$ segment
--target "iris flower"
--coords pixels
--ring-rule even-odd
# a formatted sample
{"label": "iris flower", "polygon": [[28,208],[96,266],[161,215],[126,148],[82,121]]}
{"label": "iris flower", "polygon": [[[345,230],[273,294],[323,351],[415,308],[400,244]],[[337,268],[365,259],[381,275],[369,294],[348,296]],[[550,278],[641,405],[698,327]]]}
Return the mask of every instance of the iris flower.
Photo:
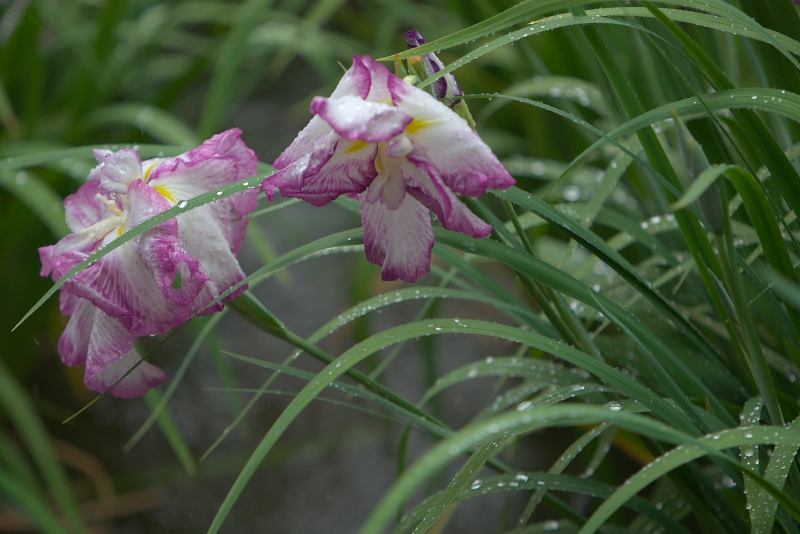
{"label": "iris flower", "polygon": [[[136,337],[162,334],[196,316],[222,310],[222,302],[209,305],[220,295],[245,277],[236,258],[249,221],[244,217],[257,205],[257,190],[250,190],[194,209],[147,230],[79,272],[61,286],[60,309],[70,319],[57,345],[64,364],[86,366],[85,383],[90,389],[120,397],[140,396],[166,379],[166,373],[141,359],[134,348]],[[54,245],[40,248],[43,275],[57,281],[78,264],[123,233],[155,215],[197,195],[257,174],[257,157],[241,140],[241,130],[232,129],[212,137],[199,147],[174,158],[159,158],[142,161],[136,150],[94,151],[98,164],[78,191],[64,200],[68,226],[73,232]],[[245,290],[244,286],[225,298],[232,299]]]}
{"label": "iris flower", "polygon": [[434,213],[445,228],[465,233],[477,238],[486,237],[492,228],[475,215],[458,199],[457,195],[479,196],[489,188],[506,188],[516,183],[488,147],[460,116],[429,94],[401,80],[368,56],[354,56],[354,62],[329,98],[315,97],[311,105],[312,119],[274,164],[278,171],[264,182],[264,190],[271,198],[277,187],[284,196],[301,198],[316,206],[325,205],[342,194],[357,198],[360,204],[366,255],[369,261],[382,266],[382,279],[414,282],[430,271],[431,252],[434,242],[430,211]]}

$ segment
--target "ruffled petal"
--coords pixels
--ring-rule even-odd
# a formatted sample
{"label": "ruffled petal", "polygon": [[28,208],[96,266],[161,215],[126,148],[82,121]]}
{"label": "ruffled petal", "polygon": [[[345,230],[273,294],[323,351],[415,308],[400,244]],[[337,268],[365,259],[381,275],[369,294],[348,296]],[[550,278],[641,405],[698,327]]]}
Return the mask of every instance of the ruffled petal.
{"label": "ruffled petal", "polygon": [[400,109],[383,103],[369,102],[354,96],[348,96],[335,99],[331,98],[317,97],[312,101],[311,111],[326,120],[339,135],[350,140],[361,140],[371,143],[384,142],[401,133],[413,119],[411,115]]}
{"label": "ruffled petal", "polygon": [[130,398],[143,395],[166,380],[167,376],[164,371],[142,360],[134,348],[135,339],[119,321],[109,317],[100,310],[96,310],[88,348],[84,381],[88,388],[101,393],[108,393],[115,397]]}
{"label": "ruffled petal", "polygon": [[38,249],[42,266],[39,272],[40,276],[45,277],[50,276],[55,266],[55,262],[54,255],[55,245],[48,245],[50,246],[40,247]]}
{"label": "ruffled petal", "polygon": [[467,122],[427,93],[406,83],[395,77],[390,77],[388,81],[394,104],[414,116],[414,120],[405,130],[415,149],[407,157],[420,167],[438,175],[453,192],[473,196],[480,196],[489,188],[506,188],[516,183],[489,148],[469,126]]}
{"label": "ruffled petal", "polygon": [[[213,218],[210,205],[205,205],[178,216],[180,241],[187,253],[198,262],[203,271],[199,273],[206,280],[191,305],[191,313],[205,315],[223,309],[223,303],[219,302],[209,308],[203,309],[228,289],[242,281],[246,277],[229,245],[227,238],[219,225],[209,223]],[[235,298],[248,288],[245,284],[223,300],[230,300]],[[188,262],[182,265],[189,266]]]}
{"label": "ruffled petal", "polygon": [[300,198],[316,206],[322,206],[330,202],[342,194],[350,194],[359,193],[365,189],[377,174],[374,163],[374,159],[377,152],[377,145],[360,141],[352,141],[340,138],[332,130],[330,134],[320,139],[315,146],[315,151],[307,155],[290,166],[268,177],[265,182],[280,189],[283,196]]}
{"label": "ruffled petal", "polygon": [[[172,206],[181,200],[193,198],[198,195],[248,177],[251,170],[242,173],[242,164],[233,156],[220,156],[191,162],[176,158],[160,163],[147,184],[163,196]],[[205,206],[211,207],[205,212],[213,218],[209,223],[213,222],[221,227],[232,250],[238,252],[243,242],[249,220],[245,217],[256,207],[258,200],[258,189],[254,188],[238,194],[226,197]]]}
{"label": "ruffled petal", "polygon": [[402,170],[409,193],[437,215],[443,226],[448,229],[468,234],[476,238],[486,237],[491,233],[492,227],[468,209],[444,183],[437,175],[428,175],[408,160],[404,160]]}
{"label": "ruffled petal", "polygon": [[372,64],[372,59],[368,56],[360,57],[354,54],[352,67],[347,70],[332,93],[330,98],[339,98],[347,96],[355,96],[363,99],[367,99],[373,82],[372,78],[373,74],[371,70]]}
{"label": "ruffled petal", "polygon": [[[231,158],[211,158],[190,163],[178,158],[163,161],[153,172],[147,184],[160,194],[173,206],[182,200],[188,200],[196,196],[236,181],[237,174],[235,160]],[[231,197],[219,200],[221,203]]]}
{"label": "ruffled petal", "polygon": [[214,136],[207,140],[200,146],[176,157],[192,165],[207,159],[218,158],[227,158],[233,161],[235,168],[234,177],[230,180],[231,182],[254,176],[258,173],[258,159],[254,151],[246,146],[241,137],[243,132],[238,128],[233,128]]}
{"label": "ruffled petal", "polygon": [[[160,162],[150,177],[148,184],[168,199],[173,205],[183,199],[189,199],[205,192],[257,175],[258,159],[254,152],[245,145],[241,138],[241,130],[235,128],[212,137],[197,148],[177,157]],[[234,253],[238,253],[243,242],[249,221],[246,217],[256,206],[258,201],[258,189],[251,189],[240,194],[229,196],[211,204],[213,210],[223,230]]]}
{"label": "ruffled petal", "polygon": [[369,93],[364,99],[373,102],[379,102],[388,100],[391,96],[388,88],[387,81],[390,77],[394,77],[385,65],[374,61],[370,56],[366,55],[361,57],[355,56],[353,61],[360,61],[362,65],[366,68],[369,73],[370,81]]}
{"label": "ruffled petal", "polygon": [[[331,131],[330,125],[320,117],[315,116],[297,136],[290,146],[275,160],[274,166],[277,170],[281,170],[310,154],[317,140]],[[364,99],[368,96],[372,83],[370,70],[360,56],[354,56],[353,65],[344,75],[330,97],[334,99],[348,96],[352,96]]]}
{"label": "ruffled petal", "polygon": [[[161,290],[165,280],[157,280],[151,265],[143,257],[142,248],[148,240],[157,239],[171,240],[179,251],[178,226],[176,219],[170,219],[126,243],[78,273],[62,286],[68,291],[90,301],[110,316],[118,319],[135,337],[160,334],[187,321],[193,315],[193,308],[179,305],[175,302],[166,300]],[[130,207],[124,228],[131,228],[168,208],[168,202],[150,187],[139,180],[132,183],[129,192]],[[68,271],[87,256],[71,251],[61,256],[62,268]],[[197,288],[187,280],[171,296],[177,301],[188,300],[177,297],[182,293],[192,294]],[[107,244],[120,234],[116,232],[107,236],[102,244]],[[179,252],[175,257],[183,257]]]}
{"label": "ruffled petal", "polygon": [[95,182],[86,182],[79,188],[77,192],[66,197],[64,204],[67,225],[74,232],[79,232],[89,228],[110,216],[111,212],[108,203],[99,194],[99,184]]}
{"label": "ruffled petal", "polygon": [[152,272],[160,291],[165,298],[181,307],[189,305],[198,296],[206,282],[211,279],[201,270],[200,262],[195,258],[186,252],[178,239],[173,236],[161,233],[147,236],[141,240],[140,255],[146,265]]}
{"label": "ruffled petal", "polygon": [[[70,366],[85,365],[91,333],[97,308],[89,301],[61,292],[61,308],[65,315],[71,316],[58,342],[58,352],[64,364]],[[69,310],[67,314],[64,309]]]}
{"label": "ruffled petal", "polygon": [[99,248],[101,241],[93,233],[85,231],[80,233],[67,235],[54,245],[40,248],[39,250],[42,267],[40,271],[41,276],[52,275],[52,280],[58,281],[75,266]]}
{"label": "ruffled petal", "polygon": [[103,194],[118,193],[125,193],[132,182],[142,178],[141,158],[136,150],[124,149],[116,152],[94,152],[99,164],[89,177],[98,180],[98,190]]}
{"label": "ruffled petal", "polygon": [[358,196],[364,230],[364,243],[366,256],[369,261],[382,267],[382,279],[387,281],[399,279],[413,283],[430,271],[431,252],[435,241],[428,209],[409,195],[405,195],[402,204],[395,210],[388,209],[384,203],[366,201],[367,192]]}

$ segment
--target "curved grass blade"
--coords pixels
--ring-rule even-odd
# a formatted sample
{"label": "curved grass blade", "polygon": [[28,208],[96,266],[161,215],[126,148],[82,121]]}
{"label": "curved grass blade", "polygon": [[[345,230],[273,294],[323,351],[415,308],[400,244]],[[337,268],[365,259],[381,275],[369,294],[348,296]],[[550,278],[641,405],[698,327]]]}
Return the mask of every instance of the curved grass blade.
{"label": "curved grass blade", "polygon": [[159,108],[154,107],[148,104],[136,103],[126,103],[108,106],[95,110],[86,117],[87,122],[96,125],[101,125],[111,123],[123,123],[146,132],[152,137],[170,145],[174,145],[189,148],[199,145],[200,141],[194,132],[173,115]]}
{"label": "curved grass blade", "polygon": [[[450,387],[465,381],[485,377],[517,377],[536,384],[540,387],[561,385],[570,386],[574,384],[576,380],[585,380],[590,377],[583,369],[568,368],[550,361],[527,358],[509,357],[489,357],[484,360],[465,365],[439,378],[425,393],[419,404],[424,405],[433,397]],[[460,318],[453,321],[460,322]]]}
{"label": "curved grass blade", "polygon": [[[754,532],[768,532],[773,525],[779,502],[760,486],[754,484],[754,488],[748,492],[748,498],[752,505],[750,514]],[[764,475],[765,479],[780,490],[783,486],[798,452],[798,446],[794,444],[780,444],[775,447]],[[790,425],[793,430],[800,430],[800,417],[798,417]]]}
{"label": "curved grass blade", "polygon": [[[438,437],[444,437],[452,434],[452,430],[445,426],[436,423],[413,412],[409,411],[385,398],[366,389],[339,381],[333,381],[327,386],[347,394],[373,402],[387,410],[402,416],[412,423]],[[283,374],[303,379],[309,382],[315,378],[315,373],[305,371],[286,365],[278,364],[268,361],[227,352],[224,353],[229,356],[248,363]],[[260,395],[269,391],[260,389],[251,391]],[[399,424],[406,424],[399,421],[395,421]]]}
{"label": "curved grass blade", "polygon": [[[651,483],[684,464],[706,455],[712,450],[719,451],[734,447],[745,447],[763,444],[780,444],[797,448],[800,444],[800,431],[782,427],[763,426],[751,428],[734,428],[697,439],[695,444],[683,444],[669,451],[631,477],[621,486],[600,506],[581,529],[580,534],[591,534],[597,531],[609,517],[629,499]],[[800,513],[796,502],[789,508],[794,513]]]}
{"label": "curved grass blade", "polygon": [[136,144],[103,144],[101,145],[92,145],[40,152],[16,156],[10,156],[0,160],[0,171],[13,171],[68,159],[80,158],[93,159],[92,151],[96,149],[103,149],[118,150],[128,148],[136,149],[144,157],[157,157],[178,155],[186,149],[172,145]]}
{"label": "curved grass blade", "polygon": [[216,130],[223,117],[224,110],[232,103],[236,74],[247,51],[247,41],[250,34],[256,27],[271,4],[273,0],[249,0],[239,6],[234,24],[221,47],[202,114],[198,130],[203,138],[211,136]]}
{"label": "curved grass blade", "polygon": [[468,459],[459,470],[445,489],[436,493],[429,498],[427,507],[415,528],[415,532],[426,532],[446,514],[454,509],[452,505],[460,500],[459,495],[470,487],[475,476],[483,467],[491,457],[497,453],[506,440],[502,435],[495,439],[491,439],[480,445],[470,455]]}
{"label": "curved grass blade", "polygon": [[[472,420],[476,421],[486,419],[513,407],[518,411],[534,410],[540,407],[554,405],[575,398],[587,396],[589,401],[593,401],[598,404],[602,404],[606,397],[600,394],[620,394],[617,390],[601,385],[591,383],[544,387],[534,382],[527,382],[522,385],[510,390],[487,406],[477,415]],[[542,391],[535,397],[523,401],[538,391]]]}
{"label": "curved grass blade", "polygon": [[[378,311],[389,305],[419,299],[432,299],[445,298],[470,300],[491,305],[497,309],[507,309],[509,316],[513,318],[515,314],[530,315],[531,311],[521,306],[517,306],[473,292],[439,287],[423,287],[407,288],[381,294],[361,302],[338,315],[316,331],[307,339],[308,343],[314,345],[340,328],[369,313]],[[230,432],[234,428],[242,421],[245,416],[260,398],[261,392],[266,390],[274,379],[274,377],[267,380],[259,391],[249,401],[225,429],[222,434],[208,449],[204,454],[203,459],[214,450]],[[288,365],[302,354],[303,350],[297,350],[285,360]],[[532,319],[539,319],[533,315]]]}
{"label": "curved grass blade", "polygon": [[0,359],[0,405],[19,433],[47,485],[52,492],[53,497],[58,506],[65,515],[72,531],[86,534],[88,530],[82,518],[76,498],[69,484],[66,472],[58,459],[47,431],[30,404],[28,397],[14,380]]}
{"label": "curved grass blade", "polygon": [[[451,462],[456,456],[495,436],[517,436],[552,426],[569,426],[609,422],[643,435],[672,443],[697,442],[693,438],[675,429],[644,416],[623,411],[615,411],[592,405],[558,405],[525,412],[513,412],[501,415],[492,419],[472,424],[436,445],[401,476],[374,510],[362,529],[360,534],[380,534],[393,516],[396,509],[429,477]],[[800,432],[795,437],[800,440]]]}
{"label": "curved grass blade", "polygon": [[[541,473],[521,472],[514,475],[500,475],[483,478],[474,482],[469,489],[464,489],[454,496],[455,502],[490,494],[514,491],[558,491],[594,497],[600,500],[608,498],[616,490],[613,486],[589,479],[558,473]],[[635,497],[626,503],[627,507],[651,519],[663,528],[665,532],[688,534],[688,530],[662,510],[641,497]],[[434,498],[427,498],[404,517],[403,521],[396,531],[403,532],[408,531],[424,512],[426,508],[436,506]]]}
{"label": "curved grass blade", "polygon": [[[686,332],[690,334],[696,345],[709,355],[715,355],[716,351],[712,347],[708,346],[708,342],[693,323],[686,318],[677,308],[660,293],[654,290],[651,283],[643,279],[622,255],[614,250],[602,239],[590,230],[570,219],[553,207],[530,194],[513,187],[502,191],[492,191],[495,195],[510,201],[565,229],[576,240],[595,254],[631,284],[636,290],[647,298],[667,317]],[[717,365],[723,365],[717,360]]]}
{"label": "curved grass blade", "polygon": [[689,118],[696,115],[705,115],[708,109],[715,111],[726,109],[750,109],[777,113],[800,123],[800,96],[783,90],[768,88],[759,87],[755,88],[741,88],[724,90],[702,95],[702,103],[697,98],[691,97],[652,109],[637,116],[616,128],[582,152],[572,163],[575,164],[589,154],[604,144],[607,138],[615,138],[632,133],[640,129],[670,118],[673,110],[682,118]]}
{"label": "curved grass blade", "polygon": [[[516,24],[528,22],[549,12],[557,11],[584,4],[584,0],[527,0],[475,25],[442,38],[431,41],[420,47],[397,54],[398,59],[407,59],[414,56],[435,52],[483,38]],[[787,45],[773,32],[768,30],[737,8],[720,0],[661,0],[660,3],[692,8],[709,13],[711,17],[717,16],[720,24],[727,22],[730,29],[751,29],[753,37],[772,45],[800,69],[800,64],[787,49]],[[427,79],[423,84],[431,83],[440,77],[454,70],[459,65],[450,64],[433,76]],[[689,15],[687,22],[692,22],[703,19]],[[395,56],[389,56],[379,59],[383,61],[392,61]],[[529,36],[534,32],[535,27],[527,30]],[[484,50],[488,50],[492,43],[484,45]],[[547,25],[554,24],[548,20]],[[596,19],[586,22],[595,22]],[[618,20],[611,23],[620,23]]]}
{"label": "curved grass blade", "polygon": [[130,451],[149,430],[158,419],[163,410],[165,409],[193,360],[206,338],[227,313],[227,309],[223,309],[222,312],[215,314],[207,319],[206,323],[199,334],[195,338],[177,370],[173,373],[170,383],[164,392],[159,401],[155,406],[151,406],[151,413],[139,429],[123,446],[123,450]]}
{"label": "curved grass blade", "polygon": [[63,200],[47,183],[36,175],[25,171],[12,172],[8,171],[0,171],[0,185],[24,204],[46,225],[55,238],[61,238],[69,233],[69,229],[66,224],[63,205]]}
{"label": "curved grass blade", "polygon": [[[221,506],[208,532],[218,532],[233,505],[258,467],[287,428],[313,399],[331,383],[358,363],[381,349],[408,339],[448,333],[484,335],[517,342],[549,352],[589,371],[608,383],[625,391],[633,398],[671,422],[683,425],[681,412],[646,388],[621,372],[578,350],[545,337],[513,327],[484,321],[435,319],[427,321],[406,324],[389,329],[357,344],[329,364],[299,393],[282,413],[261,441],[240,473]],[[688,435],[658,423],[657,429],[669,429],[657,434],[662,437],[668,435],[674,440],[683,441]],[[528,412],[514,412],[527,420],[524,414],[544,412],[559,406]],[[609,412],[597,407],[597,414]],[[474,445],[484,440],[479,439],[469,444]],[[650,426],[656,423],[646,418]],[[487,439],[489,434],[481,434]],[[460,449],[458,454],[466,450]]]}
{"label": "curved grass blade", "polygon": [[[611,107],[606,100],[601,88],[590,82],[575,77],[550,75],[548,76],[536,76],[532,79],[512,84],[504,90],[504,95],[527,98],[534,97],[556,97],[576,102],[592,110],[601,116],[607,117],[612,115]],[[481,117],[487,117],[508,103],[505,99],[499,99],[491,102],[481,111]]]}
{"label": "curved grass blade", "polygon": [[[596,439],[601,436],[609,435],[613,437],[616,431],[615,428],[607,423],[602,423],[589,429],[577,439],[567,447],[564,450],[548,471],[548,473],[555,474],[559,474],[563,472],[576,457]],[[548,490],[545,488],[538,488],[531,497],[520,517],[517,530],[515,530],[515,534],[519,534],[523,526],[527,524],[544,497]],[[584,472],[582,476],[585,479],[592,472]],[[598,447],[597,453],[603,453],[603,447]],[[602,458],[606,455],[602,454]]]}
{"label": "curved grass blade", "polygon": [[[466,241],[463,235],[436,227],[435,232],[437,241],[462,250],[468,250],[475,254],[488,256],[504,263],[513,269],[524,273],[532,278],[590,306],[600,301],[605,308],[614,312],[613,316],[618,320],[652,351],[666,361],[673,361],[679,359],[670,346],[632,317],[618,305],[600,293],[596,293],[588,286],[549,264],[501,244],[486,239]],[[715,414],[729,426],[737,424],[728,410],[713,391],[703,384],[697,384],[697,376],[680,376],[684,383],[699,387],[695,394],[700,398],[707,398]],[[736,377],[727,367],[717,362],[715,370],[725,377],[731,390],[747,397],[747,392]],[[687,429],[693,427],[691,423],[686,427],[687,420],[672,419],[672,424]],[[580,365],[591,372],[591,368]],[[713,364],[716,359],[709,359]]]}
{"label": "curved grass blade", "polygon": [[696,178],[680,199],[671,205],[672,210],[678,210],[687,208],[701,197],[704,192],[722,175],[727,171],[735,166],[733,165],[721,165],[713,165],[706,169],[699,175]]}

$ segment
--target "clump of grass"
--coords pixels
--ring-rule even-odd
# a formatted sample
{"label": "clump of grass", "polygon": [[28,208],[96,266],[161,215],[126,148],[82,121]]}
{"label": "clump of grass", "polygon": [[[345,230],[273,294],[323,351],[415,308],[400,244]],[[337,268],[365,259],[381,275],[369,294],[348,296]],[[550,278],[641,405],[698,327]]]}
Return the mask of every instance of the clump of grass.
{"label": "clump of grass", "polygon": [[[397,440],[399,475],[374,510],[363,512],[363,532],[446,532],[464,510],[495,494],[506,494],[508,505],[497,513],[498,531],[520,534],[545,531],[798,532],[800,478],[795,459],[799,445],[800,310],[797,169],[800,96],[800,17],[791,0],[685,1],[584,3],[572,0],[529,1],[427,8],[428,20],[447,20],[453,30],[437,33],[399,7],[380,18],[375,34],[367,35],[352,6],[319,1],[304,11],[267,2],[246,2],[226,17],[218,34],[211,3],[203,31],[195,32],[177,5],[169,31],[148,34],[147,22],[170,6],[106,8],[90,39],[76,40],[86,59],[110,65],[102,75],[83,70],[55,96],[36,78],[11,78],[8,51],[0,59],[5,89],[0,114],[6,128],[0,172],[7,188],[54,232],[64,231],[43,200],[60,191],[58,163],[86,156],[89,150],[65,145],[95,144],[110,122],[129,134],[134,117],[160,102],[144,129],[165,146],[145,147],[157,154],[214,132],[232,101],[246,101],[262,72],[284,73],[298,52],[331,84],[339,74],[327,69],[358,37],[358,54],[401,50],[380,29],[396,30],[403,23],[419,26],[431,43],[386,60],[439,50],[465,90],[478,130],[518,180],[518,186],[475,200],[470,206],[496,228],[490,239],[476,240],[437,227],[435,272],[418,285],[372,290],[360,271],[339,276],[353,278],[355,302],[305,339],[284,324],[282,310],[249,294],[233,307],[253,324],[296,347],[281,363],[257,350],[235,355],[225,363],[270,374],[236,414],[208,454],[241,422],[282,374],[305,381],[252,451],[209,528],[219,532],[246,486],[288,428],[329,387],[345,391],[347,404],[359,398],[408,430]],[[326,264],[331,252],[358,252],[362,235],[358,229],[334,233],[271,255],[248,278],[252,285],[276,283],[276,274],[305,260]],[[441,371],[444,347],[456,336],[504,340],[506,350]],[[441,406],[453,389],[492,393],[494,400],[457,427]],[[203,53],[177,47],[176,71],[163,79],[140,66],[141,58],[163,57],[175,37],[192,30]],[[393,371],[418,352],[428,371],[417,378],[422,397],[410,399],[391,387]],[[202,82],[205,89],[201,116],[186,118],[166,110],[186,86]],[[563,435],[564,426],[574,430],[545,469],[532,469],[523,451]],[[115,85],[127,71],[152,73],[152,85],[133,96]],[[110,53],[114,37],[122,33],[149,36],[132,55]],[[348,327],[362,335],[338,354],[321,349],[331,335]],[[378,328],[377,312],[413,305],[415,317]],[[195,465],[175,425],[161,421],[184,465]],[[263,210],[257,219],[267,227],[297,203],[288,200]],[[276,45],[254,53],[248,44],[269,42],[259,30],[293,29]],[[417,432],[434,437],[417,458],[405,458],[410,435]],[[59,52],[35,53],[30,68],[48,73]],[[184,373],[183,368],[154,409],[153,422],[163,414]],[[39,194],[28,196],[12,184],[19,171],[27,172]],[[293,368],[293,363],[310,355],[326,364],[318,374]],[[46,467],[67,511],[74,510],[55,467]],[[19,43],[34,42],[42,28],[24,28],[11,34]],[[185,367],[215,326],[209,322],[188,352]],[[453,307],[450,302],[480,302],[479,313]],[[38,501],[17,496],[17,503],[30,512]],[[358,210],[344,199],[326,210]],[[17,107],[22,93],[32,95],[23,114]],[[59,133],[42,125],[61,115]],[[628,470],[612,468],[618,457],[627,458]],[[304,31],[314,36],[302,47],[297,39]],[[23,400],[4,409],[22,414]],[[194,206],[214,200],[211,195],[193,200]],[[177,209],[147,223],[158,224]],[[61,43],[80,35],[63,33]]]}

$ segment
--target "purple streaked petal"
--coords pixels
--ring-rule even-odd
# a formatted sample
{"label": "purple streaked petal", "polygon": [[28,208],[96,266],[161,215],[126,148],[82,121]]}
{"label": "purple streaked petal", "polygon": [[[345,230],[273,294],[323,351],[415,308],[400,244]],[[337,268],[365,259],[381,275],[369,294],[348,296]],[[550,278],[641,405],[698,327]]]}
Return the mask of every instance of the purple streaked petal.
{"label": "purple streaked petal", "polygon": [[389,84],[395,105],[414,115],[414,120],[405,131],[415,148],[407,157],[420,167],[441,177],[445,184],[456,193],[479,197],[489,188],[504,188],[512,186],[515,182],[489,148],[469,126],[467,122],[427,93],[410,85],[395,77],[390,77]]}
{"label": "purple streaked petal", "polygon": [[48,245],[50,246],[39,247],[38,250],[42,266],[39,273],[42,277],[50,276],[54,269],[55,265],[54,251],[56,247],[55,245]]}
{"label": "purple streaked petal", "polygon": [[[249,176],[249,171],[241,172],[240,165],[233,156],[211,158],[190,163],[178,158],[162,163],[154,173],[148,183],[173,205],[182,200],[191,198]],[[231,249],[237,254],[243,242],[249,220],[245,217],[256,207],[258,200],[258,189],[254,188],[238,194],[229,196],[208,204],[209,208],[204,211],[212,217],[208,222],[219,225],[226,236]]]}
{"label": "purple streaked petal", "polygon": [[78,304],[85,300],[80,298],[63,291],[59,291],[59,309],[63,316],[71,316],[74,312]]}
{"label": "purple streaked petal", "polygon": [[[179,250],[177,219],[171,219],[129,241],[78,273],[63,285],[65,290],[90,301],[110,316],[118,319],[135,336],[152,335],[162,333],[187,321],[192,315],[193,309],[165,299],[159,283],[155,276],[151,266],[142,256],[142,249],[149,249],[145,244],[148,240],[157,239],[173,240],[176,251]],[[130,206],[124,228],[131,228],[169,207],[169,203],[159,194],[138,179],[130,185],[129,196]],[[62,268],[66,272],[87,256],[76,251],[69,251],[61,255]],[[177,294],[172,295],[175,300],[182,301],[177,295],[196,292],[195,286],[187,280]],[[114,232],[105,237],[103,244],[107,244],[118,236],[120,232]],[[183,257],[177,251],[175,257]]]}
{"label": "purple streaked petal", "polygon": [[369,261],[382,267],[382,279],[387,281],[399,279],[412,283],[430,271],[431,252],[435,241],[428,209],[409,195],[405,195],[402,204],[395,210],[388,209],[383,203],[366,201],[367,192],[358,195],[364,231],[364,243],[366,256]]}
{"label": "purple streaked petal", "polygon": [[86,231],[67,235],[54,245],[39,248],[40,258],[42,263],[41,276],[52,276],[53,281],[58,281],[77,264],[97,250],[100,245],[102,237],[97,237],[94,232]]}
{"label": "purple streaked petal", "polygon": [[340,98],[346,96],[355,96],[363,99],[367,99],[371,89],[373,73],[371,71],[372,61],[369,56],[362,56],[354,55],[352,67],[347,70],[332,93],[330,98]]}
{"label": "purple streaked petal", "polygon": [[164,381],[168,377],[164,371],[146,362],[143,362],[134,348],[135,339],[120,322],[106,315],[100,310],[96,310],[86,358],[86,371],[84,380],[87,387],[100,393],[108,393],[115,397],[130,398],[141,396]]}
{"label": "purple streaked petal", "polygon": [[371,143],[384,142],[401,133],[414,118],[408,113],[398,108],[386,104],[375,102],[369,102],[353,96],[348,96],[335,99],[317,97],[312,101],[311,111],[326,120],[339,135],[350,140],[361,140]]}
{"label": "purple streaked petal", "polygon": [[79,232],[89,228],[110,215],[110,211],[109,204],[99,197],[99,184],[95,182],[86,182],[74,193],[66,197],[64,203],[67,225],[74,232]]}
{"label": "purple streaked petal", "polygon": [[[87,300],[76,297],[65,292],[61,292],[61,310],[70,318],[58,342],[58,352],[64,364],[68,366],[85,365],[87,353],[95,315],[97,308]],[[69,309],[70,313],[65,313],[65,309]]]}
{"label": "purple streaked petal", "polygon": [[[309,154],[317,140],[331,131],[330,125],[323,119],[315,116],[297,136],[290,146],[274,161],[274,168],[280,171]],[[350,96],[364,99],[368,97],[372,83],[372,76],[369,66],[371,64],[358,56],[354,56],[352,67],[343,76],[330,98],[335,99]]]}
{"label": "purple streaked petal", "polygon": [[241,137],[243,132],[238,128],[233,128],[216,135],[207,140],[200,146],[189,151],[177,157],[193,165],[206,159],[219,158],[229,158],[233,160],[235,168],[234,177],[231,178],[231,182],[254,176],[258,173],[258,159],[254,151],[245,145]]}
{"label": "purple streaked petal", "polygon": [[389,99],[391,95],[387,85],[387,80],[393,76],[385,65],[374,61],[370,56],[366,55],[359,59],[369,72],[370,80],[370,85],[369,94],[364,98],[368,101],[375,102],[380,102]]}
{"label": "purple streaked petal", "polygon": [[[319,141],[318,148],[314,154],[310,154],[286,168],[267,178],[264,182],[280,189],[283,196],[300,198],[316,206],[323,206],[343,194],[359,193],[365,190],[377,173],[374,163],[374,159],[377,152],[377,145],[358,141],[352,141],[339,138],[333,131]],[[327,146],[322,143],[333,141],[333,144]]]}
{"label": "purple streaked petal", "polygon": [[492,227],[468,209],[444,183],[435,175],[428,175],[409,161],[403,164],[403,174],[408,188],[407,192],[436,214],[444,227],[450,230],[457,231],[479,238],[487,237],[492,232]]}
{"label": "purple streaked petal", "polygon": [[180,241],[173,236],[162,234],[155,234],[142,239],[139,253],[148,268],[152,271],[160,291],[166,299],[180,306],[187,306],[197,297],[206,282],[211,279],[201,270],[200,262],[185,251],[181,245]]}
{"label": "purple streaked petal", "polygon": [[98,179],[98,189],[102,194],[119,193],[125,193],[132,182],[142,178],[141,159],[137,151],[130,149],[125,149],[115,152],[103,152],[99,155],[95,153],[99,164],[97,172],[93,171],[91,177]]}
{"label": "purple streaked petal", "polygon": [[273,165],[276,170],[281,170],[308,156],[319,139],[329,134],[332,130],[331,126],[321,117],[315,116],[309,121],[307,126],[301,131],[292,143],[275,161]]}
{"label": "purple streaked petal", "polygon": [[[186,212],[178,217],[180,241],[189,257],[195,258],[202,268],[202,272],[192,274],[200,279],[206,279],[205,283],[201,284],[199,292],[191,304],[191,313],[204,315],[222,310],[223,304],[219,302],[207,309],[203,309],[224,292],[244,279],[245,275],[229,245],[228,238],[220,225],[209,223],[215,218],[210,204]],[[248,287],[246,284],[224,299],[229,301],[241,294]],[[191,265],[187,260],[182,265],[184,269]],[[183,283],[186,288],[187,279],[184,274]]]}

